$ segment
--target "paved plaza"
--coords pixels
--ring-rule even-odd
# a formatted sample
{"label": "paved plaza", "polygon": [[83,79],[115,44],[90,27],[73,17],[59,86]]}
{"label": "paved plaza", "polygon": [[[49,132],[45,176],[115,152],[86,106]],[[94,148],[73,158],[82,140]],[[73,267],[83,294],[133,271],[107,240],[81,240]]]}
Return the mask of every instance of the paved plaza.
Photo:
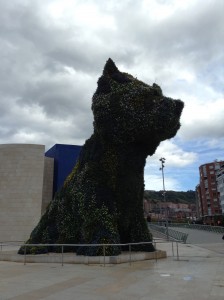
{"label": "paved plaza", "polygon": [[183,233],[187,233],[188,234],[187,243],[194,244],[214,244],[222,242],[222,238],[223,234],[221,233],[216,233],[211,231],[193,229],[181,227],[170,227],[170,229],[176,230]]}
{"label": "paved plaza", "polygon": [[179,244],[177,250],[175,242],[172,249],[172,243],[158,243],[158,248],[167,251],[168,258],[157,260],[150,260],[112,265],[107,265],[63,264],[65,265],[46,263],[31,263],[27,264],[10,262],[0,262],[0,300],[12,299],[15,300],[35,300],[39,299],[50,300],[70,300],[74,299],[81,300],[108,299],[125,300],[123,299],[178,300],[224,300],[224,254],[221,252],[224,247],[224,242],[213,244],[212,250],[206,248],[205,244],[201,245]]}

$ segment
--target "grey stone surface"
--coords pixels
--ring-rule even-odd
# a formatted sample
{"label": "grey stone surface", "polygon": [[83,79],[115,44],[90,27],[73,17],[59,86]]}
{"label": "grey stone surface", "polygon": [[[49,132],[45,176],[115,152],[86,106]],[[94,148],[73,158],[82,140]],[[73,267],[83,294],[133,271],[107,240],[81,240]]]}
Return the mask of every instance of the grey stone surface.
{"label": "grey stone surface", "polygon": [[131,264],[127,263],[116,265],[95,265],[65,264],[63,267],[59,264],[28,264],[24,266],[22,263],[0,262],[0,300],[10,299],[19,300],[39,299],[50,300],[64,299],[63,300],[77,299],[81,300],[108,299],[139,299],[144,300],[148,299],[157,300],[187,300],[191,299],[204,300],[223,300],[224,296],[224,255],[210,250],[193,245],[178,244],[179,260],[171,255],[178,253],[174,242],[172,252],[172,243],[162,243],[157,240],[157,247],[162,250],[166,250],[168,255],[166,259],[135,262]]}
{"label": "grey stone surface", "polygon": [[188,234],[187,243],[194,244],[203,244],[214,243],[218,243],[222,242],[222,238],[223,234],[221,233],[217,233],[204,230],[199,230],[186,228],[180,227],[170,227],[170,228],[183,233],[187,233]]}
{"label": "grey stone surface", "polygon": [[30,255],[22,255],[18,254],[18,246],[17,250],[10,245],[5,246],[4,244],[1,244],[2,251],[0,251],[0,261],[20,262],[29,263],[58,263],[63,264],[67,263],[76,264],[119,264],[127,262],[143,261],[145,260],[166,258],[166,251],[158,250],[154,252],[124,252],[117,256],[90,256],[76,255],[76,253],[53,253],[34,255],[28,254]]}
{"label": "grey stone surface", "polygon": [[53,176],[53,159],[45,159],[44,153],[45,149],[45,145],[21,144],[7,144],[5,145],[0,145],[0,241],[23,241],[27,240],[31,232],[38,222],[46,206],[52,198]]}

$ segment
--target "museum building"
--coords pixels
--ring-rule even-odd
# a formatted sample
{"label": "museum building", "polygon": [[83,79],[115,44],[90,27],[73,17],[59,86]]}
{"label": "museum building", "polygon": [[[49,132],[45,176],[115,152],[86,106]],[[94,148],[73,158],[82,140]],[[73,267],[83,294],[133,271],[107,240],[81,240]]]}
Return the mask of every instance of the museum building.
{"label": "museum building", "polygon": [[62,185],[66,177],[71,171],[77,160],[80,151],[82,147],[74,145],[56,144],[45,153],[45,146],[36,144],[4,144],[0,146],[0,242],[11,241],[24,241],[28,239],[31,232],[37,224],[41,216],[45,211],[47,206],[52,199],[55,193]]}

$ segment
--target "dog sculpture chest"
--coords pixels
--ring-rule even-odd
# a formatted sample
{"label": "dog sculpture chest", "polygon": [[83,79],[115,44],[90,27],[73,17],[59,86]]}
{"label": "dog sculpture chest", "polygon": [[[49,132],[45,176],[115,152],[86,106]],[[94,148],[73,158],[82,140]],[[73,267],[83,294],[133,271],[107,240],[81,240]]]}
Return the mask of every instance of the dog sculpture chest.
{"label": "dog sculpture chest", "polygon": [[[153,154],[161,141],[174,137],[180,126],[179,121],[183,107],[183,102],[164,97],[159,86],[155,84],[150,86],[134,78],[130,75],[119,71],[110,58],[104,68],[103,74],[98,81],[98,87],[93,97],[92,106],[94,117],[94,130],[93,134],[83,147],[76,165],[66,180],[63,187],[49,206],[36,228],[32,232],[28,243],[111,244],[143,242],[150,242],[152,238],[143,215],[144,169],[147,156]],[[90,255],[102,255],[102,247],[76,247],[72,249],[79,254]],[[106,249],[106,255],[117,255],[121,252],[121,247],[109,246]],[[155,251],[151,244],[135,246],[135,251]],[[37,248],[32,251],[38,253],[48,251]]]}

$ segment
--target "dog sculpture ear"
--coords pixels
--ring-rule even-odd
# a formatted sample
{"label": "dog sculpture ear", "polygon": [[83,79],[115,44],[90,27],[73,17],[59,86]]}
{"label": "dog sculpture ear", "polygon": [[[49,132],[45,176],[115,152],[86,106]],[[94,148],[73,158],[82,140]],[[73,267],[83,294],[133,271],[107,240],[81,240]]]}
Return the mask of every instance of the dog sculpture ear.
{"label": "dog sculpture ear", "polygon": [[96,91],[95,94],[107,94],[111,92],[110,80],[112,79],[113,80],[119,83],[123,84],[127,83],[131,81],[124,73],[120,72],[111,58],[109,58],[106,63],[104,67],[103,73],[101,77],[99,79],[97,83],[98,83],[98,86]]}
{"label": "dog sculpture ear", "polygon": [[131,81],[124,73],[120,72],[111,58],[109,58],[106,63],[104,68],[103,75],[104,76],[109,77],[117,82],[122,84],[127,83]]}
{"label": "dog sculpture ear", "polygon": [[104,67],[103,74],[105,76],[109,76],[110,78],[113,74],[117,73],[121,73],[120,72],[111,58],[109,58],[106,63]]}

